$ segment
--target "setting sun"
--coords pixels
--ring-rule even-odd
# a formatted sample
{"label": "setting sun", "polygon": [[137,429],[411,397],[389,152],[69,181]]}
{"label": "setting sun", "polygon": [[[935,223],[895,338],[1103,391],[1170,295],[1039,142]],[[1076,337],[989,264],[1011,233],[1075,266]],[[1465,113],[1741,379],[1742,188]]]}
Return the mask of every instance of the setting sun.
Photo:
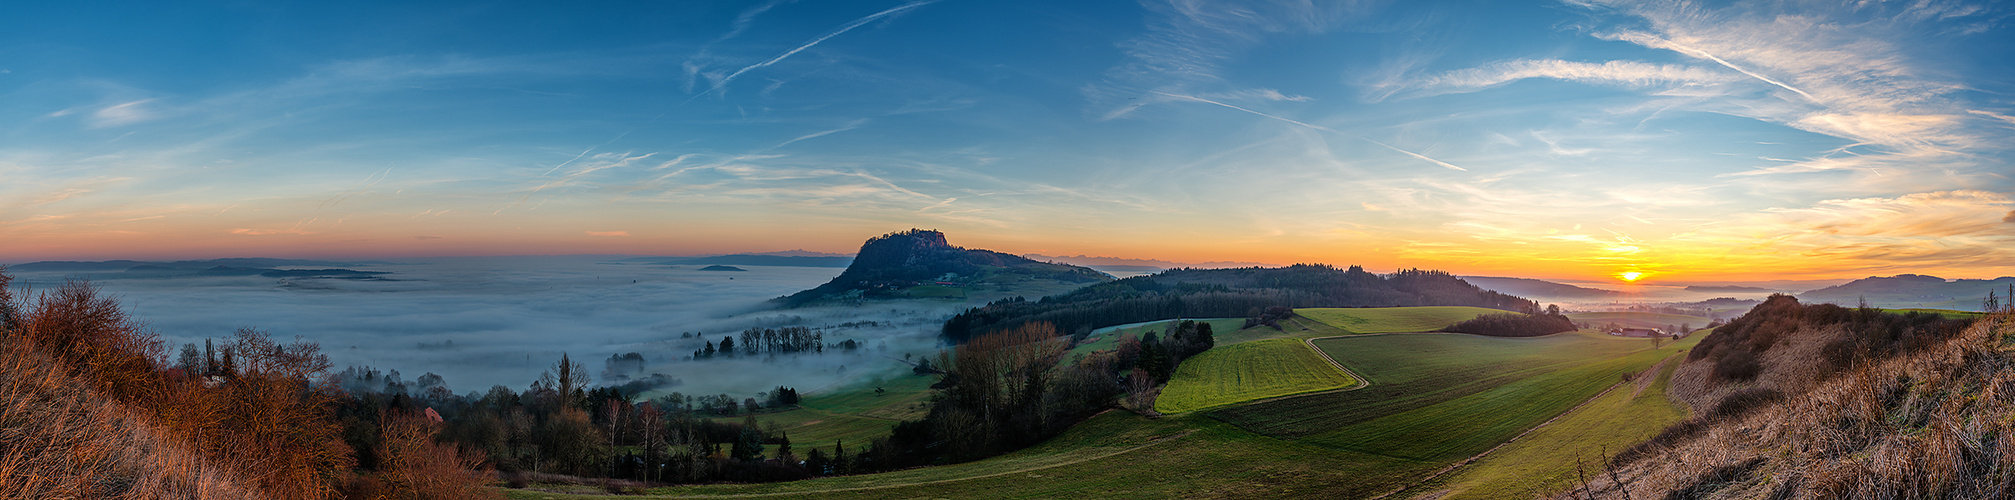
{"label": "setting sun", "polygon": [[1643,273],[1635,271],[1621,272],[1616,276],[1620,279],[1626,282],[1634,282],[1644,277]]}

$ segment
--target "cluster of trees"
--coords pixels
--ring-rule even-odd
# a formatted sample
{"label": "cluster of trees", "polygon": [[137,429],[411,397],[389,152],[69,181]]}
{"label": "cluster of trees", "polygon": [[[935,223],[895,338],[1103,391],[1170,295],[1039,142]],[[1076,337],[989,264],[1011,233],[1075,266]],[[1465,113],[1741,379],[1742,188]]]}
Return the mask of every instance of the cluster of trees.
{"label": "cluster of trees", "polygon": [[[346,396],[339,385],[325,378],[332,365],[311,342],[279,343],[260,330],[240,329],[222,343],[206,341],[204,353],[187,346],[172,362],[161,339],[142,330],[117,304],[88,284],[77,280],[39,294],[11,289],[11,278],[0,269],[0,362],[51,359],[57,376],[70,377],[86,386],[75,388],[109,410],[135,420],[102,420],[96,434],[116,433],[145,436],[159,448],[193,453],[206,475],[197,478],[112,476],[96,473],[74,477],[90,484],[31,484],[43,471],[16,470],[0,478],[1,487],[30,496],[107,496],[134,494],[184,495],[205,488],[243,487],[262,498],[291,499],[406,497],[492,498],[476,460],[434,440],[442,426],[415,413],[388,413],[359,425],[382,437],[363,451],[344,444],[345,425],[337,414]],[[35,463],[37,457],[117,457],[157,464],[182,460],[165,454],[139,457],[125,451],[91,449],[90,440],[56,443],[53,448],[0,447],[0,464]],[[35,439],[37,435],[66,432],[43,422],[9,422],[10,440]],[[128,481],[121,489],[110,489],[107,480]],[[362,453],[379,458],[370,464],[357,461]]]}
{"label": "cluster of trees", "polygon": [[1828,365],[1814,368],[1825,375],[1846,367],[1857,358],[1885,358],[1919,350],[1961,333],[1974,320],[1949,318],[1933,313],[1911,312],[1896,314],[1869,307],[1847,308],[1831,304],[1803,304],[1790,295],[1774,294],[1742,316],[1729,321],[1704,338],[1688,355],[1689,361],[1706,359],[1714,363],[1712,376],[1720,381],[1745,381],[1753,379],[1762,372],[1761,355],[1780,343],[1797,335],[1826,335],[1822,352]]}
{"label": "cluster of trees", "polygon": [[782,328],[750,328],[740,333],[738,342],[736,336],[725,336],[717,343],[708,341],[702,349],[694,351],[693,359],[708,359],[717,356],[752,356],[764,353],[772,354],[821,353],[829,347],[851,350],[860,347],[860,342],[850,339],[829,346],[824,343],[823,331],[801,326],[791,326]]}
{"label": "cluster of trees", "polygon": [[1997,297],[1996,292],[1990,289],[1987,295],[1982,302],[1982,312],[1995,312],[2003,310],[2015,310],[2015,284],[2010,284],[2008,290],[2004,304],[2003,297]]}
{"label": "cluster of trees", "polygon": [[1177,269],[1093,285],[1033,302],[1015,296],[959,313],[944,324],[941,335],[954,344],[984,332],[1011,329],[1028,323],[1047,322],[1066,333],[1081,333],[1105,326],[1186,317],[1260,317],[1269,307],[1351,307],[1461,305],[1514,310],[1537,307],[1532,301],[1479,288],[1443,271],[1408,269],[1388,275],[1373,274],[1356,265],[1343,270],[1331,266],[1305,264],[1279,268]]}
{"label": "cluster of trees", "polygon": [[1528,308],[1520,314],[1486,314],[1445,327],[1442,331],[1502,337],[1534,337],[1575,330],[1577,328],[1574,322],[1565,316],[1557,305],[1549,305],[1546,309]]}

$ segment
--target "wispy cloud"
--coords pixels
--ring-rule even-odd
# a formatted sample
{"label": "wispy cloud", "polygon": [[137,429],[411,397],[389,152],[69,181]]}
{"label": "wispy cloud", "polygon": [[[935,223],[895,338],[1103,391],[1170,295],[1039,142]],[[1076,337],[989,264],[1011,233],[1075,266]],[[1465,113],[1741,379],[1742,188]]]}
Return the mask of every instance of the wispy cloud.
{"label": "wispy cloud", "polygon": [[1307,123],[1212,100],[1199,97],[1175,94],[1157,91],[1150,91],[1151,94],[1172,98],[1199,102],[1216,105],[1316,130],[1359,139],[1397,152],[1453,170],[1467,172],[1467,169],[1410,151],[1399,148],[1374,140],[1360,136],[1343,133],[1331,128]]}
{"label": "wispy cloud", "polygon": [[1093,114],[1108,120],[1124,116],[1142,105],[1131,100],[1157,90],[1201,94],[1227,85],[1221,69],[1238,55],[1254,46],[1267,36],[1292,33],[1320,33],[1340,22],[1365,15],[1379,8],[1380,1],[1315,2],[1280,0],[1241,2],[1197,2],[1181,0],[1143,1],[1150,14],[1146,32],[1121,44],[1127,60],[1106,71],[1102,79],[1083,88]]}
{"label": "wispy cloud", "polygon": [[1682,65],[1649,63],[1634,61],[1581,62],[1552,59],[1520,59],[1490,64],[1482,67],[1457,70],[1408,81],[1394,81],[1379,94],[1386,96],[1403,93],[1410,97],[1456,93],[1473,92],[1525,79],[1542,78],[1593,84],[1614,85],[1640,89],[1716,85],[1734,81],[1729,75],[1709,69]]}
{"label": "wispy cloud", "polygon": [[834,37],[875,21],[933,3],[940,0],[918,0],[859,18],[825,34],[807,41],[798,46],[764,61],[743,67],[726,75],[714,83],[711,87],[694,97],[719,91],[740,76],[752,70],[771,66],[805,50],[809,49]]}

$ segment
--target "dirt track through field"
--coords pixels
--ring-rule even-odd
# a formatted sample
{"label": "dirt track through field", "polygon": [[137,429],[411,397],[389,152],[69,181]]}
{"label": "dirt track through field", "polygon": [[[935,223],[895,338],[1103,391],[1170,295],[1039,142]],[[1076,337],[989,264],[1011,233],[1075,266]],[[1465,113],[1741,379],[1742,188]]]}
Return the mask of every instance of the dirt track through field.
{"label": "dirt track through field", "polygon": [[[1451,465],[1393,491],[1373,497],[1369,500],[1380,500],[1400,494],[1431,481],[1439,477],[1481,460],[1490,454],[1572,414],[1614,390],[1632,383],[1632,381],[1621,381],[1590,397],[1573,407],[1487,450]],[[1677,355],[1675,354],[1666,358],[1645,371],[1634,375],[1633,379],[1656,378],[1663,364]],[[1646,383],[1638,382],[1637,393],[1641,393]]]}

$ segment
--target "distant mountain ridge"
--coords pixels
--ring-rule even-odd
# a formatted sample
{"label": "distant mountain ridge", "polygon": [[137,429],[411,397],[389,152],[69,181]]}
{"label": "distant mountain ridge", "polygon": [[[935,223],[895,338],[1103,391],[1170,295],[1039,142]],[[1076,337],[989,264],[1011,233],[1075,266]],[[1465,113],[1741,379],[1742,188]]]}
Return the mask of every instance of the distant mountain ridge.
{"label": "distant mountain ridge", "polygon": [[1524,297],[1582,299],[1604,299],[1622,295],[1622,293],[1610,290],[1582,287],[1560,283],[1529,278],[1503,277],[1461,276],[1463,280],[1484,289]]}
{"label": "distant mountain ridge", "polygon": [[1110,275],[1080,266],[1042,262],[1015,255],[980,249],[968,249],[951,245],[943,233],[934,230],[912,229],[871,238],[864,243],[845,271],[827,283],[776,300],[788,306],[801,306],[829,300],[900,298],[913,288],[921,286],[968,286],[979,283],[1040,280],[1088,284],[1113,280]]}
{"label": "distant mountain ridge", "polygon": [[1925,307],[1979,311],[1983,300],[1989,293],[2004,294],[2015,281],[2015,277],[2001,277],[1993,279],[1970,279],[1948,280],[1934,276],[1911,274],[1902,274],[1888,277],[1869,277],[1843,284],[1800,293],[1796,297],[1807,302],[1819,302],[1853,306],[1864,300],[1877,307]]}
{"label": "distant mountain ridge", "polygon": [[[8,266],[9,271],[26,272],[96,273],[88,276],[94,278],[156,278],[257,276],[279,278],[343,279],[364,280],[387,280],[379,276],[392,273],[384,271],[363,271],[334,267],[365,264],[327,261],[265,258],[225,258],[220,259],[161,262],[122,260],[100,261],[44,261]],[[278,267],[317,267],[313,269],[278,269]]]}

